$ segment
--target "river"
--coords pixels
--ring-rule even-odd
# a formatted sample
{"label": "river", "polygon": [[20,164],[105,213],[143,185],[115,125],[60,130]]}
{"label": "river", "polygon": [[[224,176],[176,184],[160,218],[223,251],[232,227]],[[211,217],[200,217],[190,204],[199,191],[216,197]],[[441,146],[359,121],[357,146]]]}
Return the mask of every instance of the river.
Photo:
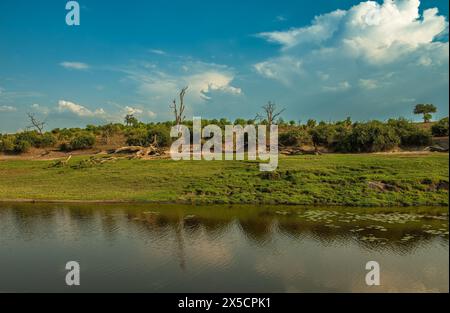
{"label": "river", "polygon": [[[417,292],[449,292],[449,259],[448,214],[446,209],[427,208],[415,209],[372,209],[232,206],[199,206],[143,204],[139,205],[111,204],[14,204],[0,204],[0,292]],[[81,267],[80,286],[66,286],[65,279],[67,272],[65,266],[68,261],[77,261]],[[380,286],[368,286],[365,279],[367,272],[366,263],[375,260],[380,266]]]}

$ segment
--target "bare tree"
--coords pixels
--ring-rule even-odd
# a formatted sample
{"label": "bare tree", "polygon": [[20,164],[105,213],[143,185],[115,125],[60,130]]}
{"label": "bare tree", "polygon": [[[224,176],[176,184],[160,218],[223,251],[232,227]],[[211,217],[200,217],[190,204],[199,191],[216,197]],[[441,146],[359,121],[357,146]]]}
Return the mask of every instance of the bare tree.
{"label": "bare tree", "polygon": [[269,101],[267,105],[266,105],[261,108],[264,110],[265,117],[264,115],[257,114],[256,119],[263,120],[267,120],[268,124],[269,125],[273,125],[275,120],[286,110],[284,109],[277,111],[276,104]]}
{"label": "bare tree", "polygon": [[176,125],[181,125],[183,121],[184,123],[185,117],[184,113],[185,109],[184,98],[189,87],[188,86],[184,88],[180,91],[179,98],[179,105],[177,105],[177,101],[174,99],[172,104],[169,106],[173,111],[175,117],[175,121]]}
{"label": "bare tree", "polygon": [[36,129],[42,136],[44,128],[46,124],[46,122],[41,121],[36,118],[34,113],[27,113],[28,117],[29,118],[32,125],[28,126],[28,128],[32,128]]}

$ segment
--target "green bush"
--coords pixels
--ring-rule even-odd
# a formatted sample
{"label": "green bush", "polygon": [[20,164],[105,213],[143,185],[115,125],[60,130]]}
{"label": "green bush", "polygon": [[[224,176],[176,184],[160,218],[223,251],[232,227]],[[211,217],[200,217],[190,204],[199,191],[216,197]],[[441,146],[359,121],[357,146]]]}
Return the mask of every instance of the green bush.
{"label": "green bush", "polygon": [[31,145],[28,141],[22,140],[17,140],[14,146],[14,152],[20,154],[20,153],[24,153],[28,152],[31,147]]}
{"label": "green bush", "polygon": [[93,147],[96,141],[96,139],[94,135],[90,133],[86,132],[82,132],[84,133],[79,133],[74,136],[71,140],[71,141],[67,143],[67,142],[61,144],[60,149],[63,151],[71,151],[89,149]]}
{"label": "green bush", "polygon": [[335,126],[330,124],[320,123],[319,125],[314,128],[310,129],[310,133],[314,146],[331,146],[334,142],[336,131]]}
{"label": "green bush", "polygon": [[158,146],[163,147],[169,147],[172,141],[170,134],[170,129],[166,127],[161,125],[162,126],[156,126],[149,129],[148,134],[149,143],[152,144],[156,135],[156,142]]}
{"label": "green bush", "polygon": [[378,121],[370,121],[372,122],[355,124],[351,134],[348,138],[350,140],[349,145],[352,151],[348,152],[377,152],[390,150],[400,144],[400,138],[392,127],[390,127]]}
{"label": "green bush", "polygon": [[149,125],[148,129],[143,127],[131,129],[126,133],[126,141],[127,145],[132,146],[148,146],[154,143],[155,137],[156,135],[156,144],[161,147],[166,147],[170,145],[171,141],[170,133],[170,129],[164,125]]}
{"label": "green bush", "polygon": [[304,144],[311,144],[312,140],[311,136],[307,131],[299,129],[294,129],[296,130],[290,130],[286,132],[280,134],[279,139],[279,143],[284,146],[298,146]]}
{"label": "green bush", "polygon": [[449,136],[449,117],[442,119],[438,122],[432,126],[432,135],[438,137],[444,137]]}
{"label": "green bush", "polygon": [[15,138],[12,136],[4,136],[0,137],[0,152],[10,153],[14,152],[15,142]]}
{"label": "green bush", "polygon": [[144,128],[133,128],[135,129],[130,129],[126,134],[126,141],[127,145],[132,146],[145,146],[149,145],[149,143],[148,130]]}
{"label": "green bush", "polygon": [[428,131],[420,128],[406,119],[401,118],[399,119],[392,119],[388,121],[387,126],[393,129],[400,138],[400,144],[405,147],[412,146],[423,146],[431,144],[432,138],[431,133]]}

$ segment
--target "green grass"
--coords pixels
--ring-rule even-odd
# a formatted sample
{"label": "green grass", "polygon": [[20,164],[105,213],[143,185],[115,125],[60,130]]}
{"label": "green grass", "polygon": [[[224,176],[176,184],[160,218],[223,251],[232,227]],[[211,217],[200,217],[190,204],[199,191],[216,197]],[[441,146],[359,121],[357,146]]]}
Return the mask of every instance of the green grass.
{"label": "green grass", "polygon": [[[260,173],[257,162],[184,161],[158,160],[153,161],[131,160],[122,160],[84,168],[74,167],[87,157],[77,157],[70,161],[70,166],[62,168],[50,168],[52,161],[0,161],[0,200],[13,200],[24,199],[61,201],[70,200],[86,201],[99,200],[206,203],[254,204],[258,203],[275,204],[363,206],[448,206],[448,190],[433,188],[440,183],[448,186],[449,176],[449,158],[447,154],[411,155],[338,155],[281,157],[278,172],[271,174]],[[368,182],[381,182],[396,187],[391,191],[376,190],[370,187]]]}

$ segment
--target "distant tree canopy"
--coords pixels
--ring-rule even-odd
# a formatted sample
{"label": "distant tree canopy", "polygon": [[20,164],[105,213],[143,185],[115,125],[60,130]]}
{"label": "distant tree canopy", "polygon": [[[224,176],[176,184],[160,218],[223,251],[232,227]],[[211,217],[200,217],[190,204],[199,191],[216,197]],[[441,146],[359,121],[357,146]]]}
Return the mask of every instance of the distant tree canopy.
{"label": "distant tree canopy", "polygon": [[431,121],[432,117],[432,113],[436,113],[437,112],[437,108],[432,104],[417,104],[414,110],[414,114],[419,115],[423,115],[423,116],[424,123],[427,123]]}
{"label": "distant tree canopy", "polygon": [[[387,151],[397,147],[424,147],[432,144],[432,136],[444,137],[449,135],[449,118],[442,119],[430,128],[420,127],[416,124],[406,119],[391,119],[386,122],[377,121],[361,122],[354,122],[349,118],[341,121],[331,122],[318,122],[311,119],[305,123],[283,122],[279,130],[279,146],[290,147],[312,146],[317,149],[324,148],[331,152],[353,153]],[[121,123],[112,123],[98,126],[94,125],[89,125],[84,128],[57,128],[50,131],[40,133],[39,130],[25,131],[14,134],[0,134],[0,152],[17,154],[26,152],[32,148],[45,149],[58,149],[64,151],[82,150],[105,145],[102,149],[108,149],[121,145],[125,145],[169,147],[174,139],[170,137],[171,127],[175,125],[176,121],[143,123],[136,120],[133,115],[128,115],[124,120],[125,124]],[[227,118],[206,120],[202,118],[202,127],[212,124],[219,126],[222,130],[231,123]],[[268,119],[258,120],[239,118],[234,120],[235,125],[255,124],[268,125]],[[182,123],[192,131],[193,125],[192,121],[186,121]]]}
{"label": "distant tree canopy", "polygon": [[139,122],[137,118],[132,114],[127,114],[124,119],[125,124],[128,128],[130,126],[135,127],[137,126]]}
{"label": "distant tree canopy", "polygon": [[449,117],[442,119],[434,125],[432,127],[432,132],[433,136],[440,137],[444,137],[449,136]]}

